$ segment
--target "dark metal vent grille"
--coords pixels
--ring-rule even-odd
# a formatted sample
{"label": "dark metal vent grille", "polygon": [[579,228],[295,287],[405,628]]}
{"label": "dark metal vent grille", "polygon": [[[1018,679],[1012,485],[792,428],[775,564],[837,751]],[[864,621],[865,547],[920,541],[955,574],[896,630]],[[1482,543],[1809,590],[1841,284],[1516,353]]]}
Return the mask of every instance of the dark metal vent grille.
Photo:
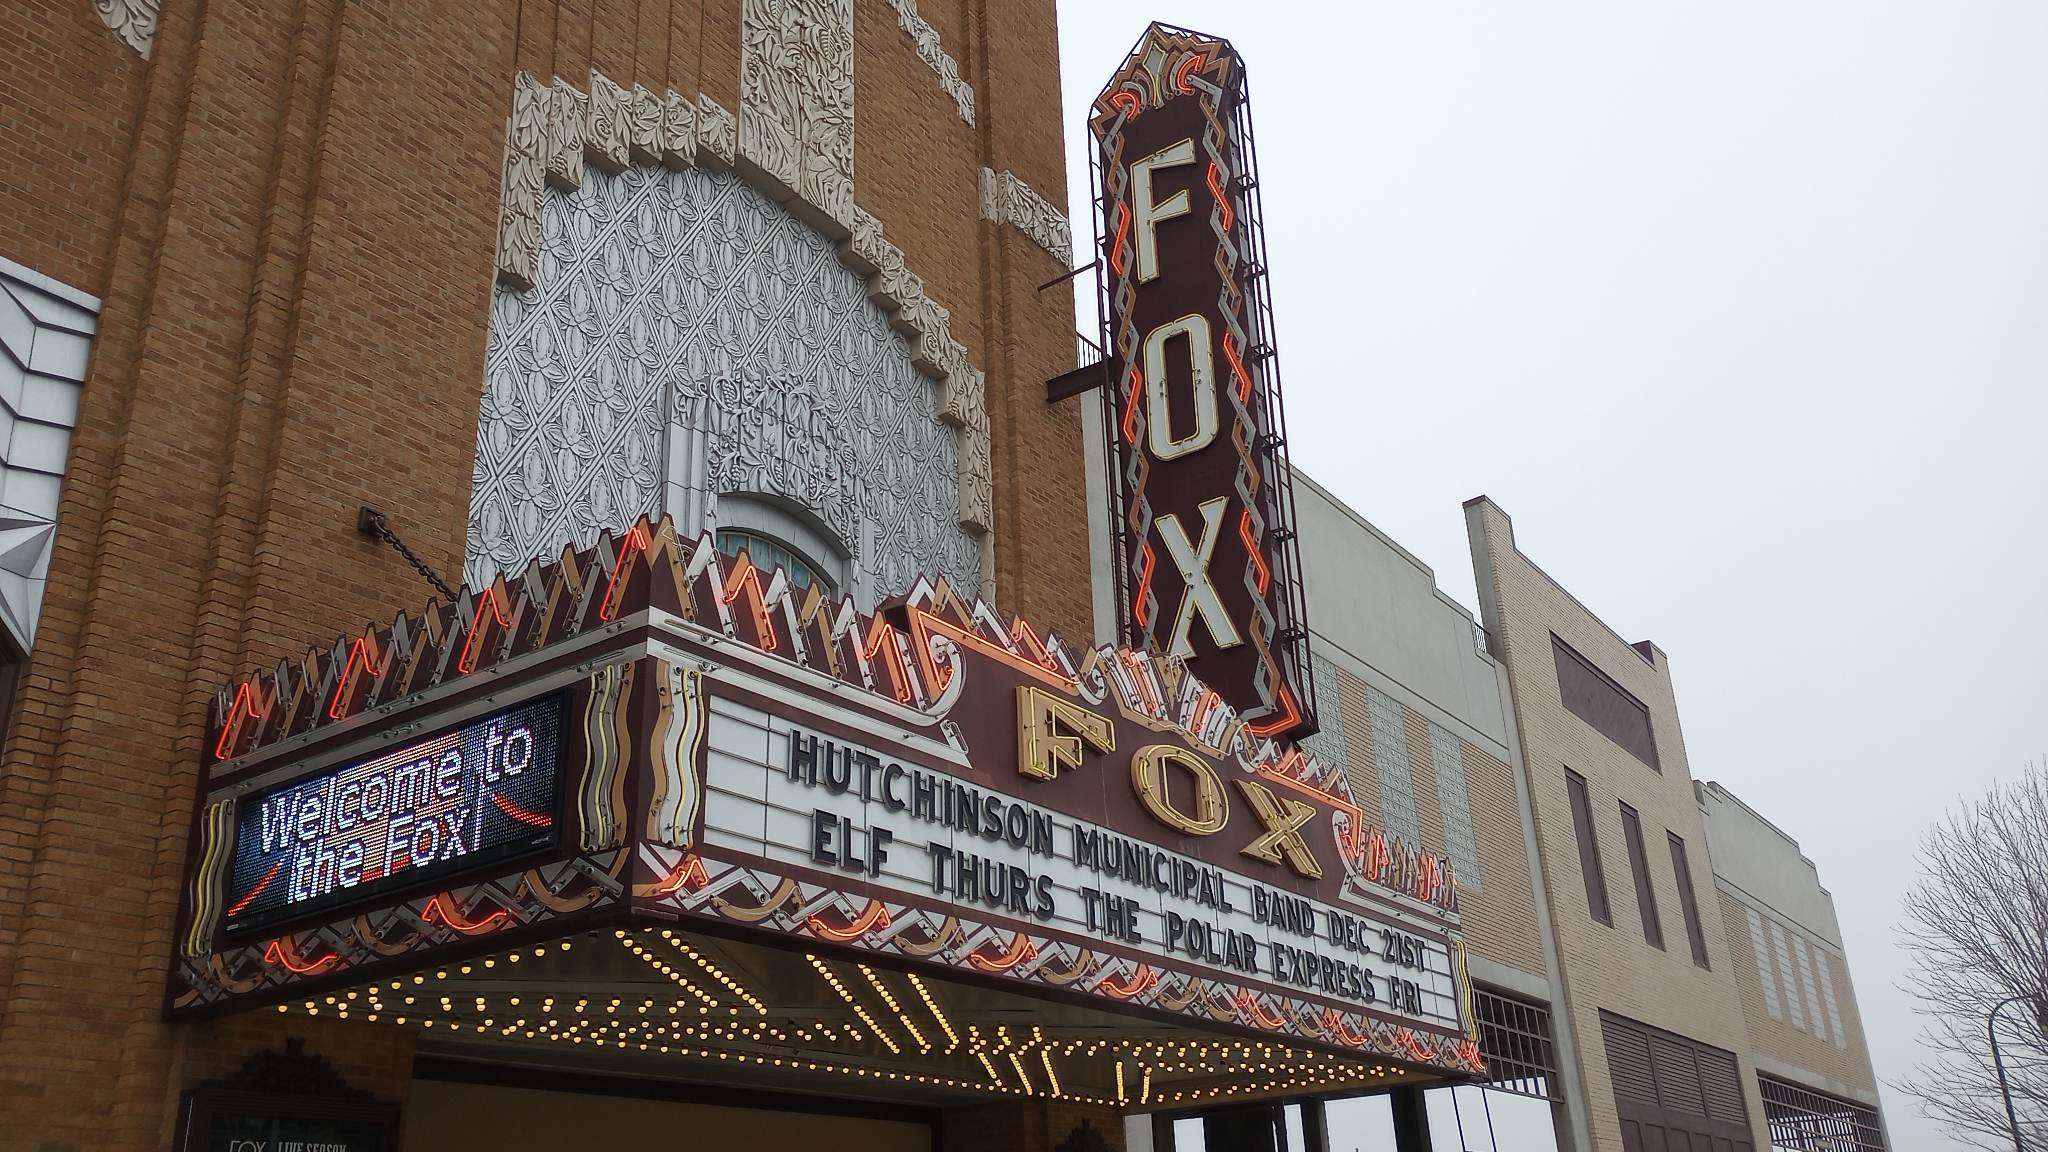
{"label": "dark metal vent grille", "polygon": [[1475,987],[1472,993],[1481,1051],[1488,1065],[1488,1085],[1496,1090],[1543,1099],[1558,1100],[1562,1097],[1557,1081],[1550,1012],[1540,1005]]}
{"label": "dark metal vent grille", "polygon": [[1759,1087],[1773,1146],[1791,1152],[1885,1152],[1886,1146],[1876,1111],[1868,1106],[1830,1096],[1787,1082],[1759,1075]]}

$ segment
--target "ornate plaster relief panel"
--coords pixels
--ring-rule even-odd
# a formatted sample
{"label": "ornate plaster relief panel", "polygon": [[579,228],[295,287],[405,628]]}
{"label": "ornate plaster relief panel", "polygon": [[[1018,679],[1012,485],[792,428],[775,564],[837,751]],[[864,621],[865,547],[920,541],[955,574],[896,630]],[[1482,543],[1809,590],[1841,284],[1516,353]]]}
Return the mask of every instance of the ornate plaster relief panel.
{"label": "ornate plaster relief panel", "polygon": [[717,498],[726,493],[762,494],[799,507],[831,531],[851,558],[852,590],[861,601],[942,574],[964,590],[981,588],[981,539],[960,525],[960,454],[954,429],[940,421],[939,398],[864,278],[841,262],[832,243],[731,172],[632,166],[613,176],[588,170],[576,192],[548,191],[541,205],[534,288],[498,290],[493,309],[475,470],[466,576],[473,582],[592,540],[644,513],[672,512],[690,534],[718,525]]}
{"label": "ornate plaster relief panel", "polygon": [[983,218],[1002,224],[1014,225],[1064,266],[1072,264],[1070,225],[1063,213],[1033,190],[1013,173],[982,168],[980,172],[981,213]]}
{"label": "ornate plaster relief panel", "polygon": [[852,0],[743,0],[741,8],[741,48],[739,153],[758,173],[771,193],[784,190],[821,209],[844,229],[853,203],[854,114]]}
{"label": "ornate plaster relief panel", "polygon": [[120,39],[144,58],[149,58],[158,21],[160,0],[94,0],[94,6],[100,18]]}
{"label": "ornate plaster relief panel", "polygon": [[974,93],[972,87],[961,76],[957,62],[943,49],[939,32],[919,15],[915,0],[890,0],[902,30],[912,38],[919,56],[935,74],[943,90],[954,99],[961,120],[971,126],[974,122]]}
{"label": "ornate plaster relief panel", "polygon": [[19,650],[29,652],[37,625],[55,529],[61,483],[67,467],[80,396],[100,304],[98,299],[0,258],[0,623]]}
{"label": "ornate plaster relief panel", "polygon": [[[772,497],[785,493],[846,540],[859,593],[874,579],[908,585],[901,572],[938,574],[991,595],[992,476],[984,376],[950,332],[950,312],[929,297],[877,220],[853,203],[850,0],[747,0],[739,116],[706,97],[623,89],[594,71],[587,90],[521,73],[516,79],[507,131],[487,388],[482,407],[467,572],[476,579],[665,506],[692,528],[715,524],[715,496],[744,479]],[[800,262],[805,278],[831,287],[804,294],[782,279],[780,312],[746,312],[757,275],[772,275],[762,252],[732,246],[740,220],[687,225],[727,229],[726,247],[686,230],[693,253],[684,271],[677,264],[685,210],[713,204],[759,208],[820,261]],[[596,317],[602,302],[641,341],[678,346],[690,331],[728,335],[742,321],[778,327],[762,357],[805,347],[812,378],[730,347],[724,363],[693,362],[695,391],[683,390],[672,358],[636,376],[620,358],[592,361],[619,338]],[[653,269],[671,286],[712,280],[721,317],[686,331],[674,307],[649,312],[641,296],[619,304],[609,287]],[[898,456],[863,455],[859,474],[838,475],[821,462],[848,444],[878,451],[882,442],[845,418],[877,416],[870,399],[883,396],[943,425],[933,436],[887,416]],[[815,400],[840,420],[791,439],[765,420],[815,422]],[[896,334],[886,356],[850,342],[886,329]],[[862,372],[842,388],[820,365],[858,363]],[[557,315],[545,335],[510,337],[532,328],[529,309]],[[847,289],[867,306],[849,320]],[[786,458],[761,446],[787,439]],[[890,479],[903,461],[917,471]]]}

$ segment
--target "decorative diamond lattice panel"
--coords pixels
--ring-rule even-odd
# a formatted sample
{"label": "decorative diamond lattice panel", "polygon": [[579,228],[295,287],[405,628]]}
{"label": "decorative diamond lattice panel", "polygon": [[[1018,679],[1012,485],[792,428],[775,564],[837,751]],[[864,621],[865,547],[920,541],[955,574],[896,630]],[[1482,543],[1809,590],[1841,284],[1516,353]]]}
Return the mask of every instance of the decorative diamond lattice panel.
{"label": "decorative diamond lattice panel", "polygon": [[716,496],[729,492],[764,493],[806,510],[837,535],[852,555],[856,595],[943,575],[970,594],[980,583],[979,542],[959,528],[956,437],[936,416],[932,389],[862,278],[842,265],[829,241],[729,173],[633,166],[615,177],[589,171],[578,191],[546,193],[535,288],[517,292],[500,287],[494,301],[474,478],[466,574],[473,584],[569,546],[588,546],[605,527],[620,531],[638,515],[671,510],[691,533],[716,524]]}

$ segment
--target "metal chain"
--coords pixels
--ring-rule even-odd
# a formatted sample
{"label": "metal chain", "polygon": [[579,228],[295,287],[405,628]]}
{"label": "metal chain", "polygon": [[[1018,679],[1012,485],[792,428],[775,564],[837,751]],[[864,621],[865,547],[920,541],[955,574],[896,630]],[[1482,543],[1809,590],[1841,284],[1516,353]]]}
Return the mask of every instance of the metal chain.
{"label": "metal chain", "polygon": [[359,511],[359,530],[389,545],[438,591],[445,600],[452,604],[458,600],[457,593],[444,581],[440,575],[409,548],[390,527],[386,518],[379,510],[364,505]]}

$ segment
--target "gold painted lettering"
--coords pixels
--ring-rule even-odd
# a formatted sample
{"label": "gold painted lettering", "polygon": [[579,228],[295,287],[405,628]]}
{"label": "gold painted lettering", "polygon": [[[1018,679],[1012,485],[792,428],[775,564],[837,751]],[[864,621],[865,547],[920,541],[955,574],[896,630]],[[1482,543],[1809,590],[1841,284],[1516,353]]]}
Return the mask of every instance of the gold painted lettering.
{"label": "gold painted lettering", "polygon": [[1114,734],[1110,719],[1026,684],[1018,689],[1019,770],[1022,775],[1047,781],[1056,779],[1061,769],[1080,769],[1085,749],[1104,754],[1114,751]]}
{"label": "gold painted lettering", "polygon": [[[1227,794],[1214,767],[1195,753],[1173,745],[1153,744],[1137,749],[1131,763],[1132,781],[1141,801],[1151,814],[1165,824],[1187,835],[1206,836],[1222,830],[1228,822],[1229,807]],[[1193,814],[1182,811],[1173,804],[1167,772],[1168,765],[1182,768],[1194,785]]]}
{"label": "gold painted lettering", "polygon": [[1284,863],[1303,876],[1312,879],[1322,878],[1322,868],[1300,831],[1317,812],[1313,806],[1289,797],[1280,797],[1264,784],[1253,780],[1239,779],[1237,784],[1266,831],[1240,850],[1244,855],[1276,865]]}

